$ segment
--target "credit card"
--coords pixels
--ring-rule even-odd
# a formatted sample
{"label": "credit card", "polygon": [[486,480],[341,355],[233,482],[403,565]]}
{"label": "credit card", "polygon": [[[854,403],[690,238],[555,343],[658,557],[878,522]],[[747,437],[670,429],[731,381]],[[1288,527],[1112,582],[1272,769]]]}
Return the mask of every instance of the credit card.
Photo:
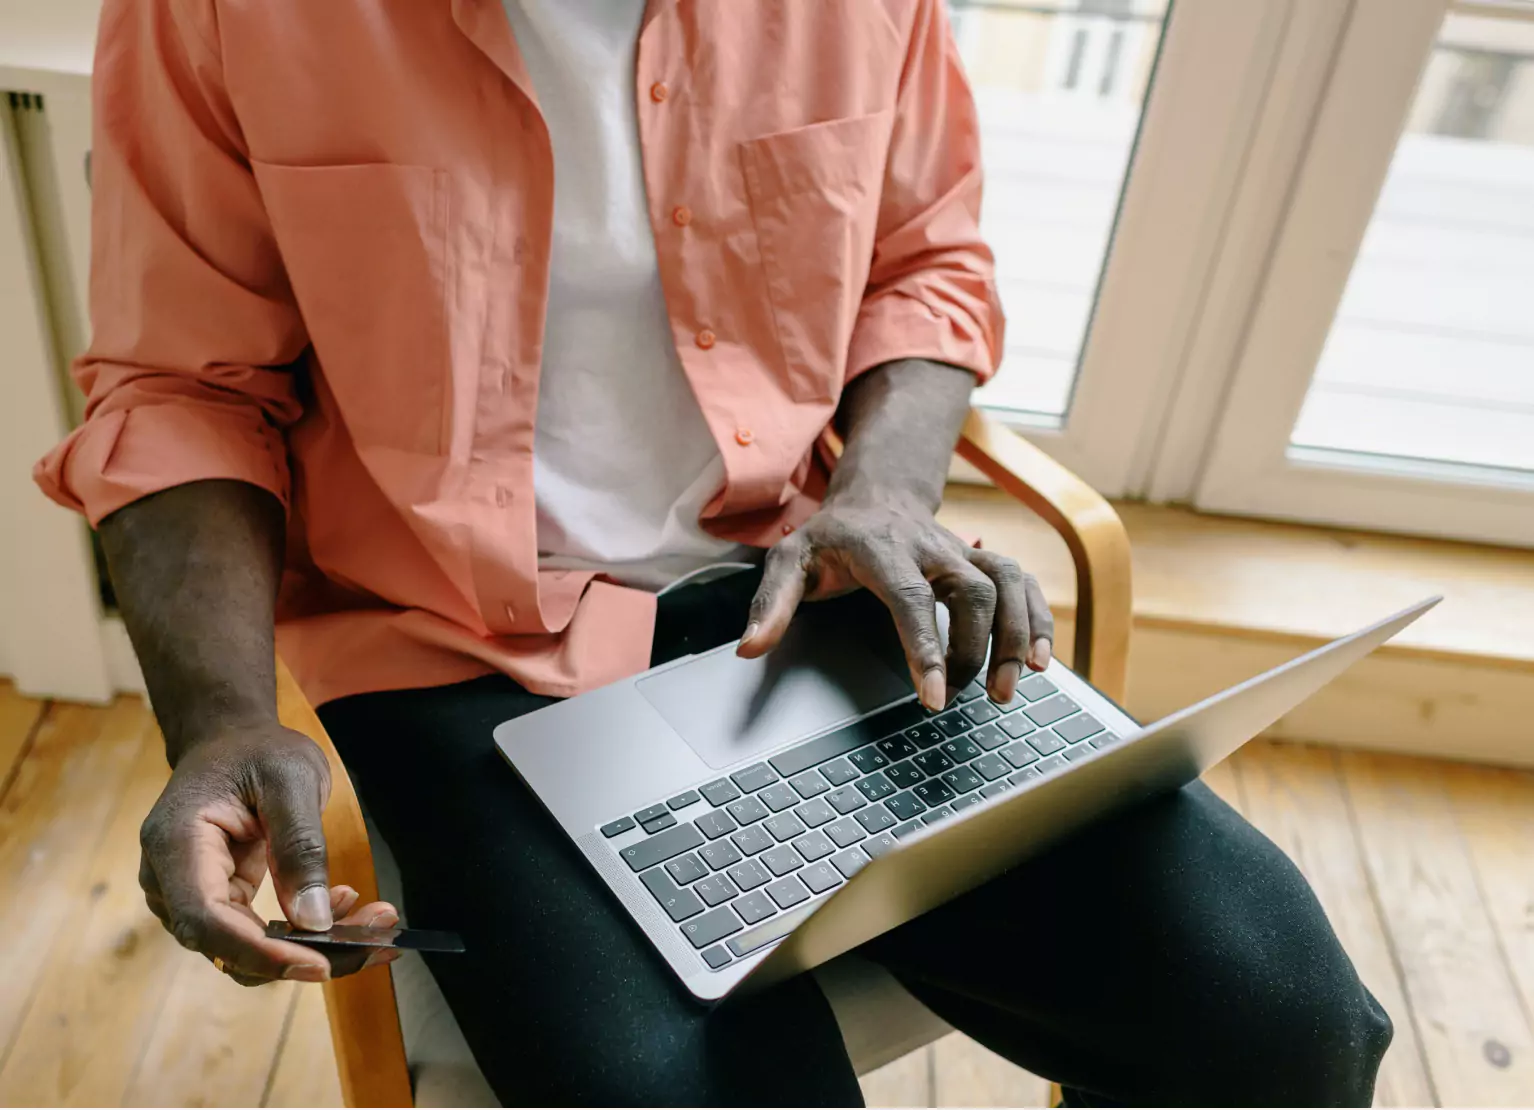
{"label": "credit card", "polygon": [[400,927],[374,927],[351,925],[336,925],[324,932],[303,931],[285,921],[269,921],[265,930],[268,937],[319,948],[394,948],[428,952],[461,953],[466,949],[458,934],[444,931],[412,929]]}

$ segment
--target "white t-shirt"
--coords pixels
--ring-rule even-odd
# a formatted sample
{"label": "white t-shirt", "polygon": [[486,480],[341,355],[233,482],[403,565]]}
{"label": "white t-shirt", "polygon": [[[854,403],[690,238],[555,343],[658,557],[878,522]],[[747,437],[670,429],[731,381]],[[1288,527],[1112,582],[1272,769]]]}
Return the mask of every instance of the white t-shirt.
{"label": "white t-shirt", "polygon": [[742,549],[704,533],[698,515],[724,482],[723,462],[676,355],[661,286],[642,170],[635,96],[637,38],[646,0],[503,0],[549,131],[553,147],[555,192],[550,283],[534,447],[534,474],[540,567],[598,570],[623,583],[655,590],[703,566],[730,558]]}

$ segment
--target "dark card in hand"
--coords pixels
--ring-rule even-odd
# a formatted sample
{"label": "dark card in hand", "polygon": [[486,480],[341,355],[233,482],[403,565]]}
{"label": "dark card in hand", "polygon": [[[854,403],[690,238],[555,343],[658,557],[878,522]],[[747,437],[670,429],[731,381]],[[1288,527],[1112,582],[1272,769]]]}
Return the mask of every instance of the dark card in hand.
{"label": "dark card in hand", "polygon": [[298,929],[286,921],[270,921],[266,927],[266,936],[319,948],[395,948],[427,952],[460,953],[465,950],[463,942],[457,934],[451,932],[390,927],[385,928],[350,925],[336,925],[326,932],[311,932]]}

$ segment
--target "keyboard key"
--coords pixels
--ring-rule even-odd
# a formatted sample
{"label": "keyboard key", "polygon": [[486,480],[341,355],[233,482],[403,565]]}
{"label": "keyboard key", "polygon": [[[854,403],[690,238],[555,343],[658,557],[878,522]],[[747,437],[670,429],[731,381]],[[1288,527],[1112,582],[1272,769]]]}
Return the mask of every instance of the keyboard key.
{"label": "keyboard key", "polygon": [[676,817],[667,811],[648,821],[640,823],[642,828],[647,834],[654,834],[677,825]]}
{"label": "keyboard key", "polygon": [[700,856],[714,871],[722,870],[739,862],[743,858],[741,852],[734,844],[727,840],[723,840],[707,845],[700,850]]}
{"label": "keyboard key", "polygon": [[[903,821],[913,818],[925,810],[925,804],[918,800],[912,792],[908,791],[896,795],[886,800],[884,804],[895,819]],[[870,833],[880,831],[879,829],[869,828]],[[860,821],[863,815],[859,814]],[[894,819],[888,823],[893,824]],[[866,828],[868,823],[864,822]]]}
{"label": "keyboard key", "polygon": [[759,891],[739,898],[730,906],[747,925],[752,925],[776,913],[776,908],[767,896]]}
{"label": "keyboard key", "polygon": [[711,969],[717,969],[731,962],[732,957],[723,946],[715,946],[704,951],[702,957]]}
{"label": "keyboard key", "polygon": [[939,750],[946,755],[956,763],[963,763],[980,755],[983,750],[966,736],[957,739],[948,741],[941,745]]}
{"label": "keyboard key", "polygon": [[1015,691],[1012,697],[1007,703],[1001,703],[991,702],[1002,714],[1006,714],[1014,712],[1027,704],[1026,698]]}
{"label": "keyboard key", "polygon": [[950,787],[957,794],[961,795],[978,789],[985,784],[981,776],[967,766],[963,766],[941,775],[941,781]]}
{"label": "keyboard key", "polygon": [[743,830],[733,835],[730,840],[739,851],[748,856],[753,855],[773,846],[775,842],[769,833],[758,825]]}
{"label": "keyboard key", "polygon": [[726,945],[732,953],[738,956],[744,956],[781,939],[793,931],[814,907],[805,907],[797,912],[784,914],[753,929],[730,939]]}
{"label": "keyboard key", "polygon": [[1022,713],[1005,717],[999,723],[1001,730],[1014,739],[1019,739],[1033,732],[1036,726]]}
{"label": "keyboard key", "polygon": [[939,779],[930,779],[914,788],[912,792],[920,801],[929,807],[936,807],[952,800],[955,795],[954,791]]}
{"label": "keyboard key", "polygon": [[1022,768],[1038,760],[1038,755],[1027,743],[1017,741],[1000,750],[1000,754],[1014,767]]}
{"label": "keyboard key", "polygon": [[875,746],[869,746],[851,754],[849,758],[852,763],[860,772],[867,774],[887,766],[889,761]]}
{"label": "keyboard key", "polygon": [[805,835],[792,842],[792,846],[803,858],[806,862],[813,863],[833,853],[837,847],[824,832],[817,830]]}
{"label": "keyboard key", "polygon": [[802,773],[789,780],[790,784],[802,799],[808,799],[824,793],[831,789],[830,785],[820,772],[813,769]]}
{"label": "keyboard key", "polygon": [[749,859],[729,869],[726,873],[733,882],[743,891],[750,891],[772,880],[772,873],[755,859]]}
{"label": "keyboard key", "polygon": [[642,826],[646,823],[667,814],[667,808],[662,802],[636,812],[633,816],[635,821]]}
{"label": "keyboard key", "polygon": [[666,804],[670,810],[679,810],[700,800],[699,791],[689,790],[669,799]]}
{"label": "keyboard key", "polygon": [[1079,706],[1063,694],[1061,694],[1031,705],[1024,710],[1025,715],[1041,728],[1051,724],[1078,711]]}
{"label": "keyboard key", "polygon": [[703,796],[712,806],[721,807],[740,797],[740,793],[729,779],[718,779],[703,786],[699,789]]}
{"label": "keyboard key", "polygon": [[1029,737],[1027,743],[1032,747],[1042,756],[1049,756],[1066,748],[1067,744],[1050,730],[1044,730],[1035,733]]}
{"label": "keyboard key", "polygon": [[736,786],[743,792],[750,793],[768,785],[777,782],[779,777],[772,768],[763,763],[748,767],[730,776]]}
{"label": "keyboard key", "polygon": [[992,751],[1008,743],[1008,736],[995,724],[987,724],[970,733],[966,738],[986,751]]}
{"label": "keyboard key", "polygon": [[703,911],[703,905],[700,899],[690,891],[677,887],[663,868],[657,867],[642,874],[641,880],[674,922],[680,922]]}
{"label": "keyboard key", "polygon": [[983,687],[978,679],[972,681],[961,690],[956,699],[960,704],[969,703],[983,696],[985,692]]}
{"label": "keyboard key", "polygon": [[1055,725],[1054,731],[1071,744],[1075,744],[1102,731],[1104,727],[1096,719],[1088,714],[1083,713]]}
{"label": "keyboard key", "polygon": [[954,763],[948,756],[939,749],[926,751],[913,758],[912,763],[925,774],[929,776],[935,776],[953,767]]}
{"label": "keyboard key", "polygon": [[871,835],[882,831],[892,826],[895,822],[895,817],[882,805],[873,805],[855,813],[856,821]]}
{"label": "keyboard key", "polygon": [[1100,749],[1118,742],[1121,738],[1115,734],[1110,732],[1104,732],[1093,738],[1088,743],[1094,749]]}
{"label": "keyboard key", "polygon": [[844,817],[831,824],[825,826],[824,831],[838,848],[845,848],[864,838],[866,833],[853,817]]}
{"label": "keyboard key", "polygon": [[1030,702],[1038,701],[1058,692],[1058,688],[1046,678],[1041,675],[1033,675],[1020,680],[1015,691]]}
{"label": "keyboard key", "polygon": [[767,816],[769,812],[766,806],[754,796],[748,796],[731,803],[726,808],[727,812],[739,825],[744,826],[755,822]]}
{"label": "keyboard key", "polygon": [[768,867],[774,876],[786,875],[802,866],[803,862],[791,848],[785,845],[779,845],[761,854],[758,859]]}
{"label": "keyboard key", "polygon": [[829,862],[846,878],[850,879],[869,862],[869,858],[860,848],[854,847],[833,856]]}
{"label": "keyboard key", "polygon": [[711,911],[683,926],[682,930],[696,949],[701,949],[741,930],[743,926],[737,916],[726,906]]}
{"label": "keyboard key", "polygon": [[780,908],[786,909],[810,898],[810,892],[796,876],[789,876],[771,884],[765,888],[766,892]]}
{"label": "keyboard key", "polygon": [[860,792],[870,801],[877,801],[892,794],[896,791],[895,785],[880,771],[865,777],[856,783],[856,789]]}
{"label": "keyboard key", "polygon": [[1028,781],[1042,777],[1036,766],[1030,766],[1008,777],[1007,783],[1014,788],[1022,785]]}
{"label": "keyboard key", "polygon": [[920,750],[917,744],[902,734],[898,734],[879,741],[876,746],[891,761],[902,759]]}
{"label": "keyboard key", "polygon": [[993,704],[986,699],[962,706],[961,712],[975,725],[980,725],[995,720],[1002,715],[1000,710]]}
{"label": "keyboard key", "polygon": [[903,839],[920,830],[923,826],[921,820],[915,819],[896,826],[891,832],[898,839]]}
{"label": "keyboard key", "polygon": [[869,803],[861,792],[855,787],[844,787],[828,795],[826,799],[838,814],[845,815],[863,807]]}
{"label": "keyboard key", "polygon": [[959,709],[953,709],[941,714],[933,719],[933,722],[946,738],[951,738],[962,734],[971,728],[972,724]]}
{"label": "keyboard key", "polygon": [[632,817],[624,816],[601,827],[600,830],[604,837],[610,838],[619,835],[636,827],[636,823]]}
{"label": "keyboard key", "polygon": [[790,777],[833,758],[847,754],[864,745],[914,724],[924,716],[919,703],[913,699],[846,726],[773,757],[770,761],[781,775]]}
{"label": "keyboard key", "polygon": [[785,842],[803,834],[806,830],[806,825],[791,813],[781,813],[773,816],[762,823],[762,827],[768,830],[778,842]]}
{"label": "keyboard key", "polygon": [[846,758],[839,758],[819,767],[819,773],[834,787],[842,786],[858,777],[859,773]]}
{"label": "keyboard key", "polygon": [[931,810],[926,814],[922,816],[921,821],[924,825],[931,825],[947,817],[951,817],[954,811],[949,805],[943,805]]}
{"label": "keyboard key", "polygon": [[677,826],[622,850],[620,855],[634,872],[642,872],[675,856],[701,846],[705,839],[692,823]]}
{"label": "keyboard key", "polygon": [[708,875],[709,870],[695,854],[690,853],[671,860],[664,865],[667,872],[679,886],[685,886]]}
{"label": "keyboard key", "polygon": [[925,779],[927,775],[908,761],[904,761],[893,765],[882,772],[887,778],[899,788],[908,788]]}
{"label": "keyboard key", "polygon": [[1012,766],[1000,755],[993,752],[985,755],[973,761],[969,766],[981,775],[988,783],[1004,777],[1011,772]]}
{"label": "keyboard key", "polygon": [[828,862],[819,862],[799,872],[797,877],[816,895],[841,884],[843,880],[839,872]]}
{"label": "keyboard key", "polygon": [[837,813],[825,798],[818,798],[797,807],[794,812],[806,826],[813,828],[835,819]]}
{"label": "keyboard key", "polygon": [[897,842],[889,832],[883,832],[862,843],[859,847],[873,858],[877,858],[893,850],[897,846]]}
{"label": "keyboard key", "polygon": [[774,812],[779,812],[798,804],[800,800],[794,791],[785,783],[778,783],[761,790],[756,794],[756,798],[763,802]]}
{"label": "keyboard key", "polygon": [[928,721],[913,726],[905,730],[902,735],[909,739],[919,747],[923,749],[937,745],[945,738],[943,734],[935,725]]}
{"label": "keyboard key", "polygon": [[1009,788],[1009,784],[1005,780],[992,783],[984,788],[979,792],[979,796],[986,799],[994,798],[1006,792]]}
{"label": "keyboard key", "polygon": [[1055,755],[1040,761],[1036,766],[1041,775],[1047,775],[1066,768],[1068,764],[1061,755]]}
{"label": "keyboard key", "polygon": [[964,796],[955,801],[952,806],[953,811],[957,813],[972,806],[980,804],[982,799],[980,793],[972,793]]}
{"label": "keyboard key", "polygon": [[691,889],[710,907],[718,905],[735,897],[739,892],[732,882],[724,875],[711,875],[696,882]]}
{"label": "keyboard key", "polygon": [[1079,745],[1075,747],[1067,748],[1062,754],[1067,761],[1074,762],[1081,760],[1092,754],[1093,750],[1089,745]]}
{"label": "keyboard key", "polygon": [[700,831],[711,840],[716,839],[735,830],[738,826],[728,813],[722,810],[716,810],[699,816],[695,822]]}

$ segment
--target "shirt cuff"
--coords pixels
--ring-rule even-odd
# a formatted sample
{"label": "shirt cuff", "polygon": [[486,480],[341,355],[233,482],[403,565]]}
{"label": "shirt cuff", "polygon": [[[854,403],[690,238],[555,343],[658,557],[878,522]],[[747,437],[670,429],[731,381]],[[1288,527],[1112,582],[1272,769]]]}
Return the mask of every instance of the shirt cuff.
{"label": "shirt cuff", "polygon": [[288,506],[289,480],[285,441],[281,432],[250,411],[225,406],[180,402],[145,405],[104,413],[88,420],[35,466],[32,476],[44,493],[59,504],[84,513],[93,527],[113,511],[151,494],[194,481],[216,479],[245,481],[268,491]]}
{"label": "shirt cuff", "polygon": [[[982,386],[995,375],[1000,359],[1001,340],[1000,329],[975,320],[966,312],[956,317],[937,312],[922,301],[906,295],[899,294],[865,302],[850,344],[846,378],[847,383],[871,369],[897,359],[922,358],[950,364],[973,372]],[[999,322],[1001,318],[998,308],[991,318]]]}

